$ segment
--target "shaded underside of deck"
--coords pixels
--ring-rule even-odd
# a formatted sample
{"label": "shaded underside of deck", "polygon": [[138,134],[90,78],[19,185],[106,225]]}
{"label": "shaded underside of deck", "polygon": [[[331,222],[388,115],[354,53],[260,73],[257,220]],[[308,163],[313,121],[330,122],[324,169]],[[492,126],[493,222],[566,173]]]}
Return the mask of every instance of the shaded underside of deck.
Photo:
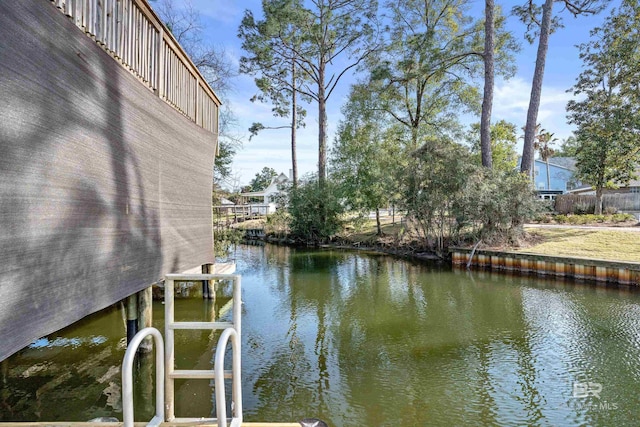
{"label": "shaded underside of deck", "polygon": [[0,361],[39,337],[47,335],[154,283],[164,275],[213,262],[211,196],[216,138],[164,102],[46,0],[23,0],[18,2],[0,1],[0,142],[0,329]]}

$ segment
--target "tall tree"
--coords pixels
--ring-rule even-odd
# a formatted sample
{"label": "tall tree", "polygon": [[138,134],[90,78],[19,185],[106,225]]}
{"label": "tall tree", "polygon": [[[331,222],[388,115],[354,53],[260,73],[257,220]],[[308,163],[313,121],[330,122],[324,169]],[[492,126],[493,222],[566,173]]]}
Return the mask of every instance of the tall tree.
{"label": "tall tree", "polygon": [[494,85],[494,41],[495,21],[494,17],[495,7],[493,0],[485,0],[485,39],[483,56],[484,64],[484,89],[480,127],[480,141],[482,165],[490,169],[492,168],[491,135],[491,121]]}
{"label": "tall tree", "polygon": [[[253,123],[249,130],[252,136],[265,129],[279,129],[290,128],[290,133],[293,182],[296,187],[298,179],[296,146],[297,140],[297,129],[304,125],[306,110],[299,105],[299,89],[306,75],[300,72],[294,59],[301,48],[302,35],[295,23],[300,20],[302,4],[299,0],[281,0],[275,1],[263,2],[264,20],[256,21],[251,11],[247,10],[239,29],[238,35],[242,40],[242,47],[249,55],[240,58],[240,72],[258,76],[254,79],[259,92],[251,101],[271,102],[273,106],[272,111],[275,117],[290,117],[289,125],[267,126],[261,123]],[[271,49],[275,39],[284,43],[283,49]]]}
{"label": "tall tree", "polygon": [[[501,120],[490,126],[491,136],[490,140],[491,142],[492,168],[497,171],[507,172],[512,171],[517,167],[517,153],[515,148],[517,143],[516,125],[503,120]],[[467,133],[466,138],[470,145],[472,158],[477,164],[482,164],[482,152],[480,140],[480,123],[471,124],[471,130]]]}
{"label": "tall tree", "polygon": [[527,39],[531,44],[537,35],[539,37],[538,48],[525,129],[524,141],[521,168],[521,172],[527,175],[531,174],[531,169],[534,158],[534,145],[538,112],[540,104],[543,80],[550,35],[554,30],[561,25],[561,19],[553,14],[554,3],[561,3],[565,10],[575,16],[599,13],[606,4],[606,0],[545,0],[542,8],[533,0],[528,0],[521,6],[514,6],[513,11],[527,26]]}
{"label": "tall tree", "polygon": [[[480,95],[471,78],[479,77],[482,66],[484,30],[482,22],[472,20],[467,0],[435,0],[427,2],[416,0],[402,0],[387,2],[390,13],[390,30],[384,48],[369,62],[371,85],[378,93],[378,106],[406,130],[406,156],[413,162],[417,161],[416,152],[423,143],[448,141],[451,134],[459,129],[458,113],[465,110],[478,111]],[[513,70],[511,56],[515,47],[512,36],[503,30],[504,18],[497,15],[495,39],[496,55],[494,61],[498,72],[509,75]],[[406,198],[404,202],[408,207],[417,200],[418,182],[412,172],[416,166],[409,164],[406,176]]]}
{"label": "tall tree", "polygon": [[256,173],[254,178],[250,181],[249,186],[250,187],[249,191],[259,191],[263,190],[271,183],[272,179],[278,176],[277,170],[269,167],[264,167],[260,172]]}
{"label": "tall tree", "polygon": [[380,110],[376,109],[376,100],[370,88],[364,84],[352,85],[348,101],[343,107],[342,111],[344,116],[338,127],[336,139],[331,158],[332,170],[332,177],[341,184],[343,197],[351,209],[367,214],[372,211],[376,212],[377,233],[381,236],[380,208],[389,204],[395,193],[395,178],[398,161],[396,157],[401,155],[397,147],[398,143],[388,119]]}
{"label": "tall tree", "polygon": [[[263,0],[262,5],[265,12],[275,5],[282,6],[287,12],[280,15],[282,19],[287,19],[287,25],[300,36],[295,41],[277,34],[266,41],[274,56],[282,59],[282,64],[295,63],[297,69],[305,76],[305,80],[296,90],[302,95],[307,96],[318,104],[318,179],[321,187],[326,179],[327,153],[327,117],[326,108],[328,100],[343,76],[358,65],[372,52],[373,46],[371,42],[374,35],[374,23],[377,11],[377,2],[369,0],[310,0],[304,4],[283,0]],[[257,21],[249,11],[240,29],[240,38],[248,39],[261,37],[259,27],[266,25],[266,21]],[[268,77],[277,84],[294,89],[288,78],[276,74]]]}
{"label": "tall tree", "polygon": [[[427,135],[443,135],[457,127],[457,112],[461,109],[478,110],[478,89],[469,81],[469,77],[477,77],[480,72],[484,50],[482,22],[474,22],[469,13],[467,0],[436,0],[428,2],[417,0],[388,1],[391,22],[390,34],[382,52],[370,61],[371,79],[376,82],[380,90],[379,108],[385,111],[410,132],[410,144],[412,149],[418,149],[420,139]],[[513,71],[511,55],[517,46],[510,33],[504,31],[504,18],[500,15],[496,16],[495,50],[497,54],[493,61],[501,74],[510,75]]]}
{"label": "tall tree", "polygon": [[577,140],[574,135],[571,135],[565,139],[560,143],[560,147],[554,151],[552,157],[575,157],[577,152]]}
{"label": "tall tree", "polygon": [[635,169],[640,157],[640,92],[638,85],[640,78],[640,6],[637,0],[623,0],[620,10],[612,12],[602,27],[593,29],[591,41],[580,46],[581,54],[585,67],[573,88],[573,93],[585,98],[579,101],[570,101],[567,106],[570,122],[578,126],[575,134],[578,142],[577,155],[577,176],[584,182],[591,184],[596,190],[595,214],[602,213],[603,188],[614,188],[629,181],[635,176]]}

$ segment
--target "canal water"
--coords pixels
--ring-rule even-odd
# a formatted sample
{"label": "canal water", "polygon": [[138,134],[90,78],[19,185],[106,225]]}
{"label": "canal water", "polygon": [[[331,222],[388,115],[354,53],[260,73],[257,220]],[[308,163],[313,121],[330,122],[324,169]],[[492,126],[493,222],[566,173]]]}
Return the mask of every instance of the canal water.
{"label": "canal water", "polygon": [[[243,375],[244,413],[246,421],[293,421],[312,416],[326,420],[332,426],[638,426],[640,407],[640,292],[479,272],[453,271],[446,267],[373,254],[331,250],[303,250],[269,246],[240,246],[235,254],[243,286]],[[120,365],[124,352],[124,322],[121,308],[114,307],[40,340],[0,364],[0,421],[84,421],[101,416],[121,417]],[[177,368],[211,369],[217,335],[201,331],[177,331]],[[208,380],[177,382],[177,416],[210,416],[213,411],[213,394]],[[221,289],[215,304],[197,297],[177,298],[176,320],[211,320],[229,300],[230,289]],[[152,385],[153,367],[147,356],[138,366],[136,391],[136,419],[149,420],[153,412]],[[163,305],[154,302],[154,327],[163,328]]]}

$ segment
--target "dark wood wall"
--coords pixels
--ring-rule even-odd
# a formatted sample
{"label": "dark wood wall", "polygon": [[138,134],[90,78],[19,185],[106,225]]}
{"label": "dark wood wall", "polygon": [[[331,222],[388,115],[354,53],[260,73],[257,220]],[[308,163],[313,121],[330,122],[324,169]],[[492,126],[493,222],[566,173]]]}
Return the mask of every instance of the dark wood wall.
{"label": "dark wood wall", "polygon": [[41,336],[49,334],[148,286],[169,272],[178,272],[213,261],[211,202],[212,178],[216,136],[203,130],[162,101],[90,39],[47,0],[0,1],[0,361]]}

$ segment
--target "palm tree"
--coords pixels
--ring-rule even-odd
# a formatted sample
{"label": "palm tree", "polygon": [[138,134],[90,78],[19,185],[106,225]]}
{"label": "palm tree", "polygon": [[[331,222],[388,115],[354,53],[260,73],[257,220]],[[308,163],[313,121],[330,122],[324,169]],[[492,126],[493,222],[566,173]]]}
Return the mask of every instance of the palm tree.
{"label": "palm tree", "polygon": [[554,133],[549,132],[543,129],[541,129],[537,134],[534,143],[534,150],[538,151],[542,160],[546,162],[546,170],[547,190],[550,190],[550,181],[549,162],[549,158],[552,157],[555,152],[555,150],[549,146],[559,139],[554,137]]}

